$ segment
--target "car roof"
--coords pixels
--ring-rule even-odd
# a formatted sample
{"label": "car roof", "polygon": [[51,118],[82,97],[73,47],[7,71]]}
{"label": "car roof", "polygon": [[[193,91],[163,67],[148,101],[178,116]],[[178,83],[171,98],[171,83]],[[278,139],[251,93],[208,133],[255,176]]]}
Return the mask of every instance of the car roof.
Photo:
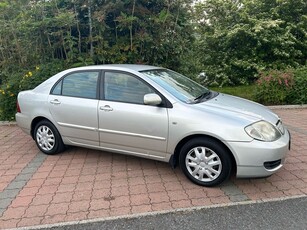
{"label": "car roof", "polygon": [[99,70],[114,70],[131,72],[132,71],[138,72],[142,71],[158,69],[164,69],[166,68],[147,65],[137,64],[105,64],[103,65],[95,65],[79,67],[75,68],[67,69],[51,77],[36,87],[34,90],[45,90],[50,91],[50,85],[52,85],[60,78],[66,74],[70,73],[74,71]]}
{"label": "car roof", "polygon": [[153,66],[149,65],[137,64],[111,64],[107,65],[103,65],[106,66],[112,66],[117,67],[126,68],[137,71],[141,71],[153,69],[161,69],[162,67]]}
{"label": "car roof", "polygon": [[103,65],[95,65],[87,66],[76,68],[74,69],[79,70],[94,69],[104,69],[102,68],[109,69],[124,70],[128,70],[139,71],[137,72],[143,71],[155,69],[164,69],[163,67],[151,66],[152,65],[134,64],[105,64]]}

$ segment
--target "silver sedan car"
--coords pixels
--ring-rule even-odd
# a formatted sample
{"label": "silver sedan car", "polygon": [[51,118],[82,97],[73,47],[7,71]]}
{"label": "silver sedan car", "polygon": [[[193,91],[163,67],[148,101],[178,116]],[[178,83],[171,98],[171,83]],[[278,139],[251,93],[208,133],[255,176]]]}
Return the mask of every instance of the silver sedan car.
{"label": "silver sedan car", "polygon": [[58,73],[39,85],[35,89],[21,92],[18,97],[16,120],[18,124],[24,131],[32,136],[40,150],[46,154],[55,154],[64,150],[66,145],[71,145],[114,152],[168,162],[174,167],[179,164],[184,174],[194,183],[205,186],[212,186],[217,185],[229,178],[232,172],[238,177],[265,177],[271,175],[283,166],[286,155],[290,148],[290,135],[278,116],[262,105],[240,98],[211,91],[186,77],[173,71],[164,68],[144,65],[126,65],[109,65],[91,66],[71,69]]}

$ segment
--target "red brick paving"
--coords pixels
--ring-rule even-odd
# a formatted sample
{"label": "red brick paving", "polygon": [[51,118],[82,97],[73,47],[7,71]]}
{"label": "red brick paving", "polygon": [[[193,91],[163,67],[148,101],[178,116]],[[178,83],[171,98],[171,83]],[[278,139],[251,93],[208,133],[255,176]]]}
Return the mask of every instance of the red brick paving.
{"label": "red brick paving", "polygon": [[[193,184],[187,180],[178,167],[173,171],[168,164],[149,160],[87,149],[72,147],[63,153],[55,156],[48,156],[0,217],[0,228],[10,228],[88,219],[110,217],[125,215],[199,206],[209,206],[215,204],[231,203],[230,199],[220,187],[212,188],[204,188]],[[257,200],[286,197],[301,195],[307,195],[307,109],[274,110],[291,129],[292,141],[292,148],[288,156],[284,167],[277,173],[270,177],[263,179],[231,179],[232,183],[250,200]],[[0,126],[0,192],[4,191],[6,187],[36,155],[40,154],[33,140],[25,134],[16,126]]]}

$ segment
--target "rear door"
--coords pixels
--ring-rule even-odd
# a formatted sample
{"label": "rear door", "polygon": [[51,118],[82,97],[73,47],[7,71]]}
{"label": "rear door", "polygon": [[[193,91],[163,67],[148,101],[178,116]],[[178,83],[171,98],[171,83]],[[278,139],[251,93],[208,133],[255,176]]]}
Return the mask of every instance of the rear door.
{"label": "rear door", "polygon": [[129,154],[136,155],[147,156],[153,158],[164,158],[167,146],[168,128],[168,112],[166,107],[146,105],[143,102],[144,95],[150,93],[155,93],[154,89],[138,77],[125,72],[106,71],[102,83],[103,98],[99,102],[98,110],[99,116],[99,128],[100,144],[103,148],[123,151]]}
{"label": "rear door", "polygon": [[50,111],[59,128],[60,134],[71,142],[77,144],[99,146],[98,123],[98,116],[97,112],[98,100],[99,71],[80,71],[78,72],[70,73],[60,80],[53,89],[48,99]]}

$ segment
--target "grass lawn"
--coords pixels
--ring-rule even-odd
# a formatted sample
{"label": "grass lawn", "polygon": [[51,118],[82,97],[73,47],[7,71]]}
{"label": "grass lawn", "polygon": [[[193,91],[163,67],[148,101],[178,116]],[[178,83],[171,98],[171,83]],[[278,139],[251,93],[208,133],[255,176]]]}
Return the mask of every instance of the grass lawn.
{"label": "grass lawn", "polygon": [[222,93],[228,94],[241,97],[246,99],[253,100],[254,100],[253,95],[255,89],[255,85],[250,85],[246,86],[242,86],[224,87],[216,87],[210,88],[211,90],[216,91]]}

